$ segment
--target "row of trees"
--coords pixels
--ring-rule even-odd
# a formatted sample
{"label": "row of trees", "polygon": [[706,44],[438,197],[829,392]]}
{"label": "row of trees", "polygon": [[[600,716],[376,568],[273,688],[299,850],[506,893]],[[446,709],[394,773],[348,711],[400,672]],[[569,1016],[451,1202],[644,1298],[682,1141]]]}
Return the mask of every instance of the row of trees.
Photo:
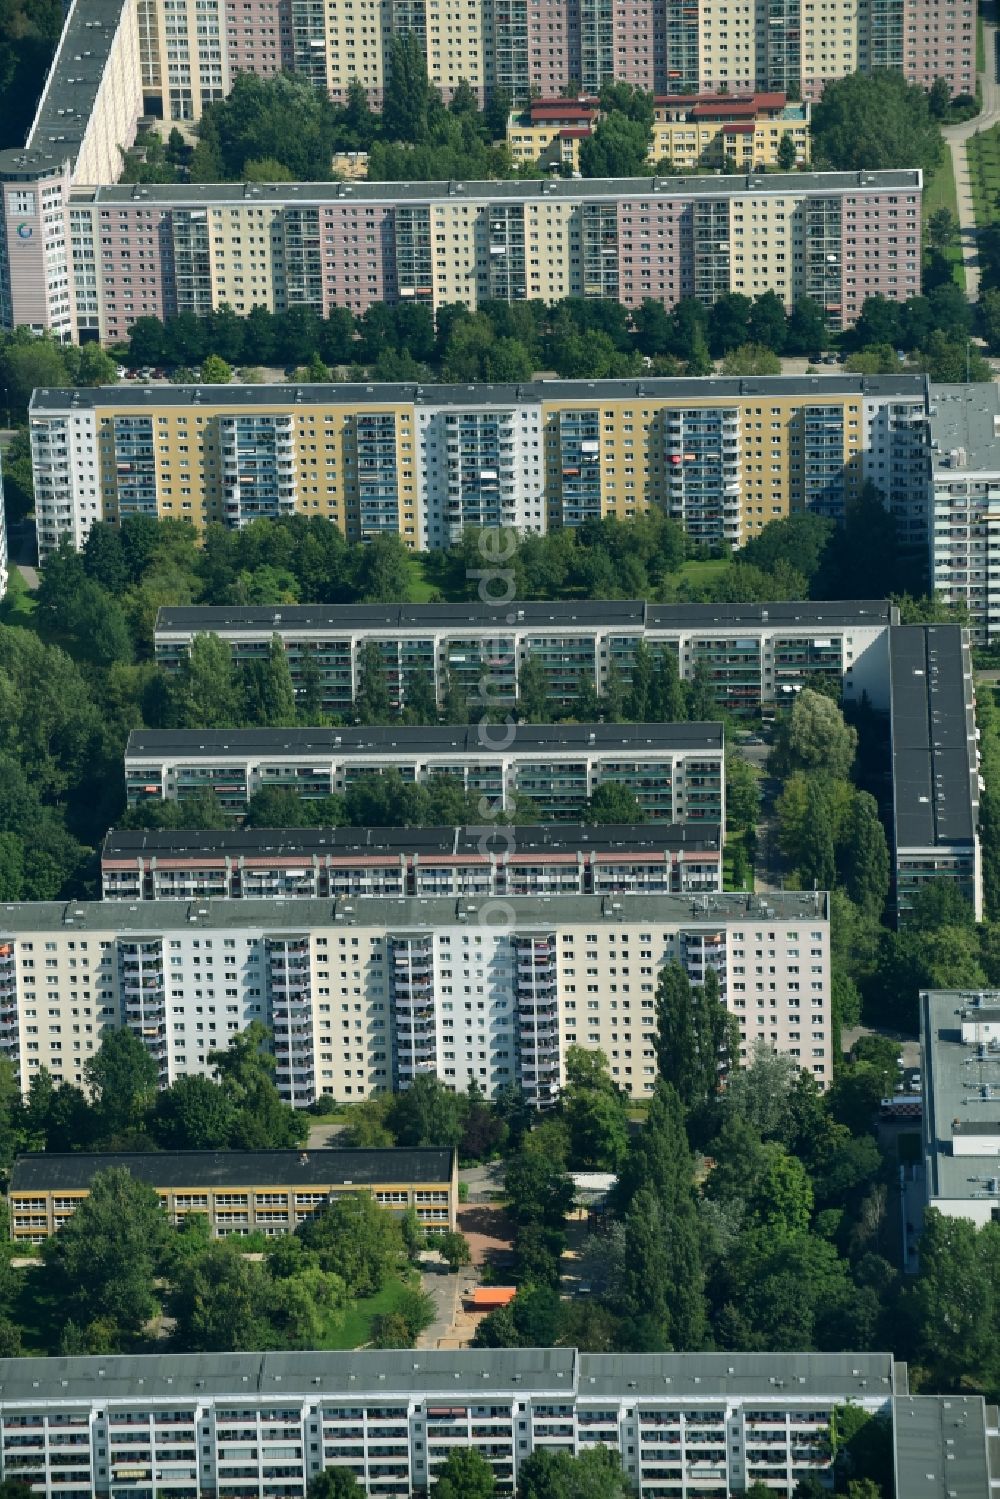
{"label": "row of trees", "polygon": [[[276,314],[257,306],[244,318],[225,305],[204,319],[183,313],[162,320],[146,315],[132,324],[125,356],[132,365],[180,367],[181,377],[190,383],[207,358],[217,355],[227,367],[278,363],[297,367],[296,378],[309,382],[330,381],[346,365],[351,379],[525,382],[537,369],[552,369],[565,378],[620,378],[642,373],[645,358],[658,375],[711,375],[716,360],[724,360],[724,372],[739,375],[776,373],[775,355],[816,356],[831,344],[821,304],[803,296],[789,314],[775,292],[752,297],[727,292],[709,308],[695,298],[683,298],[672,310],[649,298],[632,313],[615,300],[568,298],[560,302],[483,303],[473,312],[460,303],[440,308],[435,319],[429,308],[414,304],[375,304],[358,318],[345,308],[332,308],[325,319],[307,306]],[[962,341],[962,379],[965,375],[964,335],[978,330],[974,310],[951,281],[947,262],[943,276],[927,280],[928,292],[899,304],[880,295],[866,299],[857,327],[841,341],[861,374],[889,348],[893,369],[898,369],[897,348],[912,353],[908,368],[930,371]],[[99,349],[86,363],[98,383],[108,383],[115,372]],[[57,374],[60,346],[43,343],[50,374]],[[982,331],[991,332],[990,304],[984,303]],[[972,378],[990,378],[974,363]],[[17,355],[35,371],[30,352]],[[20,375],[15,389],[31,391]]]}

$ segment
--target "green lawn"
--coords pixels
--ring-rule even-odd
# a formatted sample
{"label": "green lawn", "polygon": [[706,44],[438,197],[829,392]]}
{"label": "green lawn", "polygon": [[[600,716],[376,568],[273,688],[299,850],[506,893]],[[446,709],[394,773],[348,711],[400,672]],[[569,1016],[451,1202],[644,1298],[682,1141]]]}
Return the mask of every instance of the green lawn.
{"label": "green lawn", "polygon": [[329,1329],[328,1334],[321,1342],[321,1347],[333,1350],[348,1350],[360,1347],[370,1341],[372,1323],[375,1317],[395,1310],[404,1292],[413,1287],[400,1280],[393,1280],[375,1296],[357,1301],[350,1308],[341,1322]]}
{"label": "green lawn", "polygon": [[726,834],[723,852],[723,887],[724,891],[746,890],[752,892],[754,887],[753,870],[752,860],[748,860],[748,872],[746,882],[740,886],[735,885],[733,870],[734,852],[736,846],[745,844],[743,835]]}
{"label": "green lawn", "polygon": [[17,568],[12,565],[9,571],[8,589],[0,604],[0,623],[11,626],[28,624],[31,615],[37,606],[37,602]]}
{"label": "green lawn", "polygon": [[1000,199],[1000,126],[994,126],[989,130],[975,134],[968,142],[967,149],[976,222],[978,226],[985,227],[994,221],[996,205]]}
{"label": "green lawn", "polygon": [[414,554],[409,559],[411,578],[409,593],[409,601],[416,603],[428,602],[435,590],[435,586],[427,577],[425,567],[425,557],[421,554]]}
{"label": "green lawn", "polygon": [[[926,182],[923,199],[923,208],[925,223],[932,213],[941,208],[948,208],[958,220],[957,194],[952,153],[946,148],[942,164]],[[951,262],[953,275],[957,284],[964,290],[966,282],[961,243],[956,243],[945,251],[946,258]]]}
{"label": "green lawn", "polygon": [[688,582],[698,584],[713,582],[731,565],[730,559],[726,558],[703,560],[690,560],[684,563],[676,576],[678,582]]}

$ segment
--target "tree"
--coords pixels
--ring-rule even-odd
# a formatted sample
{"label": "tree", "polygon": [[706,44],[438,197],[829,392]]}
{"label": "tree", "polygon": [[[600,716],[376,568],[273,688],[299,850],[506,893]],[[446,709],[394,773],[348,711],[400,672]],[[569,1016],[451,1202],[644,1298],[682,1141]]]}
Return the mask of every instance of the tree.
{"label": "tree", "polygon": [[434,1237],[433,1246],[448,1265],[451,1271],[456,1272],[461,1266],[469,1264],[471,1259],[471,1254],[468,1242],[462,1233],[451,1231]]}
{"label": "tree", "polygon": [[920,88],[907,82],[901,72],[887,70],[865,75],[856,72],[829,83],[813,113],[812,130],[814,164],[838,170],[877,170],[919,165],[928,175],[941,163],[944,147],[939,124],[932,118],[926,93]]}
{"label": "tree", "polygon": [[931,213],[927,223],[927,234],[929,243],[937,250],[945,250],[955,243],[958,236],[960,226],[956,217],[946,206]]}
{"label": "tree", "polygon": [[841,858],[844,885],[851,900],[875,921],[880,918],[888,895],[890,882],[890,861],[887,843],[874,798],[864,791],[855,796],[848,820]]}
{"label": "tree", "polygon": [[405,1091],[394,1096],[387,1113],[386,1124],[400,1147],[456,1149],[463,1134],[466,1100],[450,1089],[434,1074],[419,1073]]}
{"label": "tree", "polygon": [[644,815],[634,793],[622,782],[606,781],[597,786],[587,802],[586,820],[595,824],[636,824],[644,821]]}
{"label": "tree", "polygon": [[359,723],[367,725],[387,724],[393,716],[386,676],[386,665],[381,652],[376,644],[368,642],[363,649],[356,700],[356,712]]}
{"label": "tree", "polygon": [[391,37],[387,59],[386,82],[382,115],[382,127],[386,139],[417,143],[425,142],[428,135],[433,91],[428,81],[425,53],[419,38],[414,31]]}
{"label": "tree", "polygon": [[721,1000],[718,979],[714,969],[707,968],[703,986],[692,985],[686,971],[674,961],[662,968],[657,995],[657,1058],[660,1077],[672,1086],[687,1107],[703,1104],[715,1096],[722,1076],[737,1063],[739,1055],[738,1025]]}
{"label": "tree", "polygon": [[778,725],[772,759],[778,774],[786,774],[793,769],[824,770],[829,776],[847,778],[852,768],[857,747],[857,730],[845,723],[842,711],[829,697],[804,687],[796,698],[790,714],[783,717]]}
{"label": "tree", "polygon": [[125,1168],[114,1168],[95,1174],[88,1195],[60,1231],[42,1246],[48,1286],[64,1318],[73,1318],[83,1326],[97,1319],[106,1319],[125,1336],[137,1335],[158,1309],[153,1286],[169,1234],[168,1223],[154,1188],[135,1180]]}
{"label": "tree", "polygon": [[495,1491],[495,1478],[492,1466],[476,1448],[455,1448],[450,1451],[445,1461],[439,1468],[431,1492],[433,1499],[490,1499]]}
{"label": "tree", "polygon": [[524,1148],[508,1160],[505,1173],[505,1188],[511,1216],[518,1225],[539,1224],[560,1229],[573,1204],[575,1195],[572,1183],[566,1175],[563,1162],[537,1150]]}
{"label": "tree", "polygon": [[740,293],[725,293],[713,305],[709,312],[707,330],[709,346],[713,357],[718,358],[739,347],[751,343],[751,325],[750,320],[752,309],[751,299]]}
{"label": "tree", "polygon": [[527,655],[519,665],[518,676],[517,714],[520,721],[531,723],[545,723],[552,721],[552,712],[548,692],[548,680],[545,668],[538,656]]}
{"label": "tree", "polygon": [[351,1469],[344,1467],[331,1467],[325,1469],[310,1480],[307,1489],[307,1499],[365,1499],[367,1491]]}
{"label": "tree", "polygon": [[950,113],[951,105],[951,88],[947,78],[938,76],[934,81],[927,95],[928,104],[931,115],[938,120],[947,121]]}
{"label": "tree", "polygon": [[722,363],[722,373],[731,376],[759,376],[780,374],[782,369],[780,357],[770,349],[758,343],[747,343],[728,351]]}
{"label": "tree", "polygon": [[776,159],[776,163],[780,170],[787,172],[795,169],[798,159],[798,151],[791,132],[784,132],[779,143]]}
{"label": "tree", "polygon": [[760,815],[761,800],[759,778],[755,767],[737,754],[729,753],[726,757],[725,767],[726,775],[726,822],[728,831],[741,832],[755,828]]}
{"label": "tree", "polygon": [[687,707],[683,685],[680,680],[676,653],[671,648],[661,648],[654,672],[651,688],[651,713],[655,721],[673,723],[685,721]]}
{"label": "tree", "polygon": [[619,1455],[602,1446],[596,1446],[573,1457],[566,1451],[543,1447],[530,1454],[519,1466],[517,1499],[626,1499],[631,1493],[631,1487],[622,1468]]}
{"label": "tree", "polygon": [[191,1352],[235,1352],[272,1346],[274,1335],[268,1312],[271,1292],[270,1280],[264,1265],[247,1259],[240,1251],[236,1241],[224,1240],[209,1244],[202,1253],[180,1267],[171,1297],[171,1308],[175,1321],[175,1337],[179,1346]]}
{"label": "tree", "polygon": [[235,1112],[231,1100],[219,1086],[203,1076],[193,1074],[179,1077],[171,1086],[157,1095],[151,1126],[154,1137],[163,1148],[175,1150],[206,1150],[227,1148],[235,1126]]}
{"label": "tree", "polygon": [[603,1052],[587,1050],[573,1044],[566,1050],[566,1083],[561,1094],[561,1107],[569,1129],[571,1162],[578,1169],[617,1170],[628,1149],[628,1122],[626,1096],[609,1075],[607,1058]]}
{"label": "tree", "polygon": [[400,1226],[390,1213],[377,1205],[370,1196],[360,1193],[344,1193],[323,1205],[295,1231],[305,1247],[313,1253],[321,1269],[340,1277],[352,1297],[375,1295],[404,1262],[405,1256]]}
{"label": "tree", "polygon": [[176,721],[170,726],[183,727],[216,728],[235,727],[240,721],[241,713],[230,645],[217,636],[198,634],[193,637],[188,655],[182,663],[171,685],[171,715]]}
{"label": "tree", "polygon": [[141,1127],[155,1096],[158,1078],[157,1064],[139,1038],[129,1029],[124,1027],[105,1032],[98,1051],[84,1063],[84,1075],[98,1112],[102,1133],[111,1136],[134,1126]]}
{"label": "tree", "polygon": [[721,1100],[724,1116],[732,1115],[741,1119],[763,1139],[771,1137],[784,1138],[789,1124],[789,1102],[800,1070],[794,1059],[785,1054],[776,1052],[764,1042],[757,1041],[744,1067],[732,1072]]}
{"label": "tree", "polygon": [[786,331],[785,353],[807,357],[826,348],[829,337],[823,306],[812,298],[800,297],[789,316]]}
{"label": "tree", "polygon": [[295,692],[287,656],[279,637],[272,638],[267,657],[253,659],[242,666],[245,722],[251,727],[290,727],[297,723]]}
{"label": "tree", "polygon": [[[231,382],[232,376],[232,367],[217,354],[213,353],[206,356],[201,366],[200,376],[202,383],[211,384],[227,384]],[[264,178],[263,180],[277,180]]]}
{"label": "tree", "polygon": [[207,1059],[235,1113],[230,1144],[233,1149],[251,1150],[291,1148],[303,1142],[308,1133],[308,1120],[281,1100],[273,1081],[276,1059],[266,1050],[269,1034],[261,1022],[253,1022],[246,1030],[232,1036],[226,1050],[211,1050]]}
{"label": "tree", "polygon": [[635,177],[649,174],[648,149],[652,134],[651,127],[641,121],[632,119],[617,110],[601,117],[592,134],[581,141],[579,156],[581,174],[585,178]]}

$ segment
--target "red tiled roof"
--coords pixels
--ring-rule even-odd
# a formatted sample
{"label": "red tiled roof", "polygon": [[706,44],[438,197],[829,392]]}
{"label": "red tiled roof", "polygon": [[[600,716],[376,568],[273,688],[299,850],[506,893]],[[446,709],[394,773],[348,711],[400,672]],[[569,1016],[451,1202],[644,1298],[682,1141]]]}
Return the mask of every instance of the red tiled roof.
{"label": "red tiled roof", "polygon": [[559,134],[559,138],[564,139],[571,139],[588,138],[592,133],[589,127],[570,127],[560,130]]}
{"label": "red tiled roof", "polygon": [[573,101],[554,100],[537,100],[530,105],[530,115],[533,122],[554,119],[577,120],[589,120],[595,112],[592,106]]}

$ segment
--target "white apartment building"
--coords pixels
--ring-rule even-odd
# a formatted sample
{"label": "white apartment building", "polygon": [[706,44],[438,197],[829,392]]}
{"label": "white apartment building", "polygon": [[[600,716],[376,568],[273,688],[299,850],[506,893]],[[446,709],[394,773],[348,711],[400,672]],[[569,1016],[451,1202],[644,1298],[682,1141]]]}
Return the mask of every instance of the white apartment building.
{"label": "white apartment building", "polygon": [[981,1397],[907,1398],[907,1370],[886,1353],[791,1353],[585,1354],[571,1348],[545,1348],[83,1357],[0,1361],[0,1470],[6,1479],[22,1478],[44,1496],[188,1499],[211,1493],[221,1499],[302,1499],[309,1481],[327,1465],[351,1468],[369,1495],[405,1499],[425,1493],[452,1448],[475,1447],[492,1463],[499,1493],[511,1494],[525,1458],[542,1449],[579,1453],[600,1444],[617,1454],[635,1492],[653,1499],[741,1493],[757,1481],[787,1496],[802,1477],[829,1474],[831,1417],[835,1407],[849,1403],[903,1423],[896,1460],[901,1477],[910,1478],[905,1452],[920,1414],[919,1454],[943,1462],[946,1451],[965,1478],[961,1499],[987,1499],[990,1471],[984,1402]]}
{"label": "white apartment building", "polygon": [[481,896],[577,894],[704,894],[723,890],[722,830],[716,826],[655,824],[639,825],[487,825],[458,828],[419,827],[198,830],[111,830],[101,854],[103,899],[118,900],[396,896]]}
{"label": "white apartment building", "polygon": [[793,1057],[824,1087],[831,1079],[828,898],[824,893],[785,893],[759,898],[739,894],[448,898],[159,901],[8,905],[0,915],[0,1051],[15,1063],[23,1090],[43,1065],[58,1082],[83,1083],[83,1067],[105,1028],[127,1025],[140,1035],[158,1063],[164,1086],[185,1074],[211,1072],[209,1053],[255,1019],[272,1029],[279,1090],[289,1102],[303,1107],[324,1093],[346,1102],[405,1087],[424,1070],[462,1091],[475,1079],[488,1095],[513,1081],[539,1106],[551,1101],[562,1085],[567,1047],[599,1048],[607,1054],[612,1077],[636,1099],[654,1088],[656,988],[663,965],[679,962],[697,984],[714,967],[724,1001],[739,1020],[742,1053],[762,1042]]}
{"label": "white apartment building", "polygon": [[822,678],[842,688],[846,700],[867,698],[878,710],[888,708],[888,636],[899,610],[887,600],[781,601],[758,604],[668,604],[618,599],[546,602],[520,601],[500,608],[481,603],[242,606],[166,606],[159,610],[155,630],[155,658],[170,671],[186,659],[195,635],[212,634],[228,642],[237,665],[262,658],[277,637],[286,651],[293,682],[300,679],[307,660],[318,668],[324,713],[350,717],[359,691],[368,647],[375,646],[383,661],[390,702],[405,708],[413,676],[420,671],[432,684],[440,707],[450,682],[465,687],[470,704],[481,705],[480,680],[488,674],[491,700],[507,705],[516,702],[522,668],[529,661],[543,669],[549,700],[565,708],[576,700],[585,681],[602,696],[615,678],[628,689],[640,643],[657,662],[664,649],[675,656],[681,680],[689,680],[699,668],[707,669],[718,703],[731,713],[755,712],[786,704],[807,682]]}
{"label": "white apartment building", "polygon": [[723,726],[717,723],[524,725],[350,727],[212,730],[136,730],[130,734],[125,757],[126,794],[130,807],[148,800],[182,800],[204,790],[212,791],[224,807],[240,816],[255,792],[268,787],[289,789],[307,800],[346,793],[359,779],[395,771],[405,780],[423,784],[446,776],[480,799],[483,818],[514,808],[517,796],[530,798],[542,821],[579,821],[594,790],[609,781],[631,789],[646,821],[725,824]]}

